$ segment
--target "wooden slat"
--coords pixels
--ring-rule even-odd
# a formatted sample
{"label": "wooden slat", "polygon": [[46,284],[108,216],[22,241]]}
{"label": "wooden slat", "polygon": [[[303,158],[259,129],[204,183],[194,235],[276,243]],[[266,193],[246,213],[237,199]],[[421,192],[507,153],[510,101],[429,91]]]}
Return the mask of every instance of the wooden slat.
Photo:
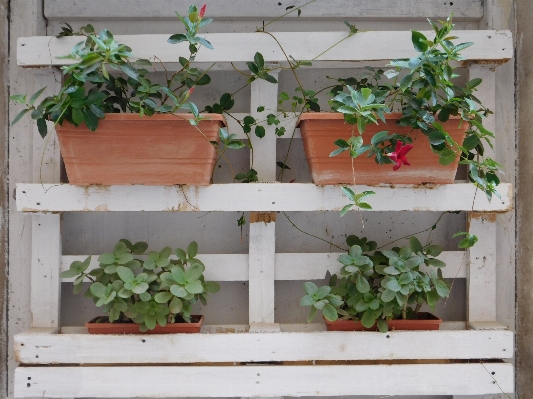
{"label": "wooden slat", "polygon": [[[320,61],[332,61],[341,62],[336,66],[353,68],[348,61],[379,61],[385,64],[391,59],[411,57],[418,54],[413,48],[410,31],[378,31],[358,33],[327,51],[314,63],[314,67],[320,67]],[[239,62],[252,61],[256,50],[263,54],[266,62],[286,62],[285,55],[276,41],[269,35],[261,33],[215,33],[203,35],[214,45],[214,50],[199,51],[195,61],[201,64]],[[71,48],[80,41],[80,37],[69,37],[58,39],[51,37],[23,37],[18,39],[17,60],[18,66],[29,67],[58,66],[73,63],[73,60],[56,58],[70,53]],[[513,57],[512,34],[508,31],[480,31],[455,31],[455,35],[465,42],[472,42],[476,44],[464,50],[463,55],[465,60],[498,61],[506,61]],[[283,32],[273,33],[287,54],[298,60],[311,60],[346,37],[346,32]],[[175,45],[167,43],[168,35],[153,34],[151,35],[132,35],[116,36],[117,41],[129,45],[132,49],[135,57],[153,59],[155,54],[161,62],[169,65],[177,64],[179,55],[186,51],[186,43]],[[425,31],[428,37],[434,36],[434,32]],[[231,64],[224,67],[231,70]],[[353,51],[358,48],[365,51]]]}
{"label": "wooden slat", "polygon": [[[340,365],[308,366],[274,366],[182,367],[171,366],[163,367],[20,367],[15,370],[15,397],[38,397],[71,398],[92,397],[96,398],[137,397],[165,398],[170,397],[258,397],[281,396],[330,396],[353,395],[354,390],[360,395],[420,395],[487,394],[513,391],[513,368],[511,364],[501,363],[473,364]],[[146,381],[158,381],[147,385]]]}
{"label": "wooden slat", "polygon": [[49,214],[45,215],[32,215],[32,251],[31,274],[31,284],[28,284],[28,289],[31,289],[31,323],[32,327],[59,327],[60,301],[60,282],[59,271],[57,265],[61,260],[61,246],[60,219],[61,215],[57,214]]}
{"label": "wooden slat", "polygon": [[[483,15],[482,0],[455,0],[451,3],[438,0],[426,0],[422,3],[418,0],[404,0],[394,3],[393,8],[388,0],[359,0],[355,2],[351,0],[328,0],[327,2],[317,1],[302,8],[302,15],[298,18],[294,12],[283,19],[321,19],[330,18],[343,19],[347,18],[381,20],[401,20],[422,19],[429,17],[436,19],[444,19],[454,12],[454,20],[467,21],[479,21]],[[175,15],[174,11],[185,12],[190,4],[190,0],[152,0],[148,3],[141,0],[128,0],[128,5],[124,7],[124,0],[97,0],[74,2],[70,0],[44,0],[44,15],[49,20],[63,20],[68,21],[97,19],[130,20],[136,19],[165,20],[175,20]],[[218,20],[225,19],[235,20],[246,19],[271,19],[276,18],[285,13],[288,5],[301,6],[309,0],[295,0],[287,4],[274,0],[262,0],[260,7],[248,0],[210,0],[208,4],[208,16]]]}
{"label": "wooden slat", "polygon": [[[43,213],[50,212],[109,211],[254,211],[340,211],[348,202],[347,198],[342,194],[339,186],[317,186],[313,184],[288,183],[284,184],[254,183],[256,184],[216,184],[204,187],[188,186],[81,186],[66,185],[17,184],[16,198],[18,211]],[[503,183],[497,188],[503,199],[494,198],[491,202],[470,183],[445,185],[377,187],[359,186],[357,191],[372,190],[378,194],[369,199],[374,211],[470,211],[505,212],[512,209],[512,185]]]}
{"label": "wooden slat", "polygon": [[[342,253],[279,253],[275,255],[275,271],[274,276],[275,280],[309,280],[324,279],[328,270],[330,274],[339,273],[341,266],[337,259]],[[201,254],[197,257],[206,265],[205,276],[206,280],[217,281],[249,281],[248,254]],[[445,278],[466,278],[468,268],[464,251],[445,251],[438,257],[448,265],[442,269]],[[84,261],[88,255],[64,255],[62,258],[61,271],[68,270],[73,261]],[[90,266],[87,271],[99,267],[97,260],[99,255],[93,255]],[[73,281],[75,278],[66,278],[61,281]]]}
{"label": "wooden slat", "polygon": [[155,364],[216,362],[254,362],[277,361],[345,360],[439,359],[480,359],[509,358],[513,356],[513,333],[509,331],[471,331],[392,331],[385,334],[374,332],[353,332],[255,333],[215,334],[130,335],[125,336],[78,334],[18,334],[15,338],[15,349],[18,362],[25,364]]}

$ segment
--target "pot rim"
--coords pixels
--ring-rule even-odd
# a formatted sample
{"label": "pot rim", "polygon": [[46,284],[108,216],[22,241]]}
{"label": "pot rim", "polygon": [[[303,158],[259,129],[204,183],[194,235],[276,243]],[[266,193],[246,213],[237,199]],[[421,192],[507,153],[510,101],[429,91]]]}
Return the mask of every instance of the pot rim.
{"label": "pot rim", "polygon": [[[302,113],[299,118],[297,124],[297,128],[301,122],[307,120],[330,120],[334,121],[339,120],[344,120],[344,114],[337,112],[309,112],[305,113]],[[391,113],[385,113],[385,119],[389,119],[391,120],[396,119],[400,119],[403,114],[399,112],[395,112]],[[450,115],[448,119],[458,120],[462,118],[457,115]]]}
{"label": "pot rim", "polygon": [[[96,316],[89,321],[85,323],[85,327],[89,328],[89,324],[93,328],[109,328],[110,326],[119,328],[125,326],[139,326],[139,323],[112,323],[108,322],[102,323],[94,323],[95,320],[102,317],[108,317],[106,316]],[[194,317],[199,317],[199,320],[197,322],[185,323],[169,323],[164,327],[157,325],[158,327],[165,328],[166,326],[185,325],[193,327],[197,326],[202,325],[204,319],[204,315],[190,315]]]}
{"label": "pot rim", "polygon": [[[158,121],[186,121],[194,119],[194,115],[190,113],[162,114],[155,114],[151,116],[144,115],[141,118],[139,113],[105,113],[102,120],[121,121],[151,120]],[[218,121],[222,122],[226,128],[228,125],[226,119],[223,115],[219,114],[199,114],[202,116],[206,116],[210,119],[206,119],[200,122]],[[62,127],[59,124],[55,127]]]}

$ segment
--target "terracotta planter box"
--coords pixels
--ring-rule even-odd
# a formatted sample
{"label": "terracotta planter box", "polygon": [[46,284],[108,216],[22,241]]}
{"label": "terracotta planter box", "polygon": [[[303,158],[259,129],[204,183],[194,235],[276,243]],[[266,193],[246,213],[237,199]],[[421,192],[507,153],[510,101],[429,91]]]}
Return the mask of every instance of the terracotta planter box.
{"label": "terracotta planter box", "polygon": [[[408,320],[392,320],[387,322],[390,330],[439,330],[442,320],[432,314],[424,312],[419,312],[420,319]],[[327,331],[377,331],[377,325],[371,328],[365,328],[360,321],[346,320],[336,320],[334,323],[324,319],[327,327]]]}
{"label": "terracotta planter box", "polygon": [[[357,128],[353,125],[345,123],[341,113],[305,113],[300,116],[299,125],[306,155],[310,169],[313,182],[318,185],[343,184],[354,184],[351,159],[347,151],[335,157],[329,157],[330,153],[338,148],[333,142],[338,139],[348,139],[355,127],[354,134],[358,135]],[[392,171],[393,164],[377,165],[374,158],[367,158],[365,153],[354,160],[355,180],[356,184],[372,185],[383,184],[445,184],[454,183],[459,157],[452,163],[446,166],[440,165],[438,155],[432,152],[428,138],[420,131],[413,131],[412,135],[414,147],[406,156],[412,166],[403,165],[396,171]],[[392,133],[405,134],[411,133],[411,128],[395,125],[402,114],[396,113],[386,115],[387,123],[372,124],[367,126],[363,136],[364,144],[369,144],[374,134],[380,131],[388,130]],[[443,124],[444,128],[457,143],[462,144],[468,124],[464,122],[459,128],[460,117],[450,117],[448,121]]]}
{"label": "terracotta planter box", "polygon": [[78,127],[67,122],[56,126],[60,147],[70,184],[77,185],[99,184],[104,185],[128,185],[132,184],[161,185],[187,184],[192,185],[209,185],[216,160],[216,149],[207,141],[218,141],[218,129],[225,125],[223,116],[215,114],[209,115],[212,120],[200,122],[198,127],[204,135],[189,123],[190,114],[145,116],[141,118],[138,114],[106,114],[104,119],[100,120],[96,132],[90,131],[84,124]]}
{"label": "terracotta planter box", "polygon": [[200,315],[193,315],[191,316],[199,321],[188,323],[169,323],[164,327],[157,325],[155,329],[142,332],[139,329],[139,324],[133,323],[96,323],[94,322],[101,317],[95,318],[85,324],[89,334],[163,334],[186,333],[200,333],[200,329],[203,323],[204,317]]}

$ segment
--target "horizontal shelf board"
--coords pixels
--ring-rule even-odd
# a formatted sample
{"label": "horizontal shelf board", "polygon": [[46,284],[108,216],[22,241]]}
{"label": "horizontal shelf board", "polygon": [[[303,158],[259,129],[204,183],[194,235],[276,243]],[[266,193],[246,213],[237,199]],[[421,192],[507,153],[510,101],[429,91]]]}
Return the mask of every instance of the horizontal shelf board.
{"label": "horizontal shelf board", "polygon": [[[413,48],[410,31],[374,31],[359,33],[343,41],[323,54],[314,63],[316,68],[322,62],[340,62],[338,66],[353,68],[347,61],[382,61],[385,65],[387,60],[410,57],[414,57],[418,54]],[[202,35],[213,44],[214,50],[198,52],[196,62],[202,64],[220,63],[227,64],[225,68],[232,69],[230,62],[244,62],[253,60],[256,50],[263,54],[266,62],[286,62],[285,56],[279,45],[269,34],[255,33],[215,33]],[[19,66],[28,67],[59,66],[73,63],[75,60],[56,58],[69,54],[73,46],[80,42],[80,37],[67,37],[59,39],[46,36],[18,37],[17,52],[17,62]],[[463,54],[465,61],[501,62],[513,58],[513,46],[511,31],[478,30],[454,31],[461,42],[472,42],[476,44],[464,50]],[[346,37],[348,33],[344,32],[287,32],[273,33],[287,54],[298,60],[311,60]],[[158,61],[167,64],[177,64],[179,55],[187,50],[187,43],[173,45],[166,42],[170,34],[117,35],[117,41],[129,45],[136,57],[154,60],[154,55],[158,56]],[[425,31],[428,37],[434,36],[434,32]],[[354,52],[354,48],[365,50]]]}
{"label": "horizontal shelf board", "polygon": [[[378,365],[269,366],[185,367],[168,366],[164,367],[18,367],[15,371],[15,397],[84,398],[141,397],[162,398],[177,397],[266,397],[289,396],[322,396],[361,395],[472,395],[507,393],[513,392],[513,365],[504,363],[494,363],[484,364],[474,363],[470,364],[410,364]],[[365,382],[354,385],[354,381]]]}
{"label": "horizontal shelf board", "polygon": [[332,332],[230,333],[150,335],[101,335],[79,334],[41,334],[23,333],[15,336],[15,352],[17,361],[24,364],[147,364],[249,362],[286,361],[366,360],[467,359],[486,359],[511,358],[513,354],[513,335],[511,331],[498,330],[486,331],[465,330],[461,331],[391,331],[385,334],[377,332]]}
{"label": "horizontal shelf board", "polygon": [[[165,211],[170,212],[185,211],[340,211],[349,201],[342,193],[339,186],[318,186],[307,183],[261,183],[247,184],[237,183],[235,184],[216,184],[201,187],[195,186],[76,186],[65,184],[17,184],[16,199],[17,211],[39,213],[58,212],[101,211]],[[374,211],[453,211],[506,212],[512,208],[512,185],[507,183],[502,184],[497,188],[502,200],[495,198],[489,203],[485,195],[472,184],[458,183],[460,184],[416,186],[357,186],[358,192],[372,190],[377,194],[368,200]]]}
{"label": "horizontal shelf board", "polygon": [[[453,12],[455,21],[479,21],[483,15],[483,6],[481,0],[455,0],[451,2],[444,2],[440,0],[426,0],[422,3],[418,0],[403,0],[392,7],[389,0],[359,0],[355,3],[351,0],[330,0],[326,2],[319,2],[310,4],[302,8],[302,17],[297,17],[295,11],[282,19],[293,19],[321,19],[332,18],[339,19],[354,18],[358,20],[364,19],[383,20],[399,20],[424,19],[428,17],[435,19],[442,19],[447,17]],[[152,0],[148,3],[138,0],[128,0],[128,6],[124,8],[124,0],[96,0],[77,2],[69,0],[44,0],[44,15],[49,20],[63,20],[68,21],[97,19],[102,20],[111,19],[116,20],[172,20],[176,19],[174,11],[185,12],[190,4],[190,0]],[[233,0],[229,3],[225,0],[210,0],[208,5],[207,16],[220,20],[263,19],[271,19],[276,18],[285,13],[287,4],[282,4],[277,0],[263,0],[260,7],[248,0]],[[308,0],[296,0],[289,4],[296,6],[302,6]]]}
{"label": "horizontal shelf board", "polygon": [[[306,280],[323,279],[328,271],[332,274],[338,274],[342,265],[336,260],[342,253],[279,253],[275,255],[275,280]],[[206,280],[219,281],[249,281],[249,270],[248,265],[249,259],[248,254],[199,254],[198,258],[206,265],[205,276]],[[464,251],[445,251],[438,257],[448,265],[442,269],[445,278],[466,278],[467,270],[467,260]],[[88,255],[67,255],[62,257],[61,271],[68,270],[73,261],[84,261]],[[88,271],[99,267],[98,255],[93,255]],[[73,281],[75,278],[66,278],[62,281]]]}

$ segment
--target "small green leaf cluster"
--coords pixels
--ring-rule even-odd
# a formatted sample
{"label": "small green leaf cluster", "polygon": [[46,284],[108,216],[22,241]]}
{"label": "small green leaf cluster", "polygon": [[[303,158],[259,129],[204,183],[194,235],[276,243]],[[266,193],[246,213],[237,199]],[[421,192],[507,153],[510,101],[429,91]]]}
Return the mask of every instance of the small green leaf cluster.
{"label": "small green leaf cluster", "polygon": [[250,169],[246,174],[244,173],[239,173],[235,176],[235,180],[242,180],[241,183],[245,183],[258,182],[258,175],[256,170],[252,169]]}
{"label": "small green leaf cluster", "polygon": [[263,79],[271,83],[276,84],[278,83],[277,79],[273,76],[269,74],[270,69],[265,65],[264,58],[262,54],[257,51],[254,56],[254,61],[246,63],[249,69],[252,74],[249,78],[247,82],[250,83],[258,79]]}
{"label": "small green leaf cluster", "polygon": [[[446,264],[438,258],[443,249],[437,245],[422,245],[416,237],[410,237],[410,245],[399,248],[395,247],[389,250],[376,250],[377,246],[376,242],[350,235],[346,241],[350,248],[348,253],[339,256],[338,260],[342,265],[339,275],[333,275],[327,286],[319,287],[309,282],[304,284],[305,295],[301,300],[301,306],[311,306],[308,323],[315,317],[317,310],[321,310],[327,320],[334,321],[339,318],[361,322],[364,327],[372,328],[376,325],[381,332],[388,331],[387,320],[398,319],[410,319],[415,317],[422,305],[426,303],[433,309],[438,300],[449,296],[450,288],[447,282],[443,279],[441,269]],[[421,265],[425,265],[428,271],[421,270]]]}
{"label": "small green leaf cluster", "polygon": [[98,259],[99,267],[87,272],[91,260],[90,256],[82,262],[74,261],[68,270],[61,273],[61,277],[70,278],[75,277],[74,286],[74,294],[82,291],[82,283],[86,278],[92,282],[84,296],[94,299],[95,305],[108,314],[109,322],[134,322],[139,324],[140,331],[153,330],[157,325],[164,326],[168,323],[184,321],[190,322],[192,305],[198,301],[206,305],[209,294],[219,292],[220,286],[215,282],[205,282],[203,274],[205,267],[197,257],[198,247],[197,242],[191,242],[186,251],[178,247],[174,252],[178,259],[171,259],[172,249],[168,246],[159,251],[149,251],[144,259],[134,256],[145,254],[149,244],[142,242],[133,243],[122,238],[114,248],[113,252],[100,255]]}
{"label": "small green leaf cluster", "polygon": [[[337,79],[341,84],[333,87],[330,93],[334,98],[329,102],[334,111],[343,113],[347,123],[356,125],[359,133],[363,134],[368,124],[378,124],[378,119],[384,120],[384,114],[400,110],[402,115],[397,124],[421,131],[428,138],[432,149],[439,157],[439,162],[443,165],[450,164],[460,156],[460,163],[468,164],[469,179],[491,199],[493,194],[499,197],[495,187],[499,184],[498,174],[501,166],[491,158],[482,159],[485,145],[493,146],[494,134],[483,127],[483,119],[492,112],[486,108],[474,94],[481,82],[478,78],[470,80],[462,87],[455,84],[454,79],[460,76],[455,72],[454,63],[463,60],[460,52],[474,43],[452,43],[457,37],[450,35],[454,27],[450,17],[439,25],[429,20],[435,34],[434,39],[430,40],[420,32],[412,30],[412,43],[418,53],[414,58],[393,60],[389,65],[394,67],[386,71],[369,67],[370,77],[341,79]],[[369,145],[363,145],[362,139],[349,143],[345,140],[339,140],[335,143],[339,148],[331,153],[331,157],[348,150],[352,159],[368,152],[367,156],[375,156],[376,163],[381,164],[391,163],[390,159],[385,155],[393,151],[398,140],[404,143],[413,142],[409,136],[401,136],[392,132],[384,131],[376,134]],[[455,141],[444,128],[442,123],[447,121],[453,116],[459,117],[457,124],[463,123],[468,124],[465,140],[461,145]],[[345,87],[349,93],[344,92]]]}

